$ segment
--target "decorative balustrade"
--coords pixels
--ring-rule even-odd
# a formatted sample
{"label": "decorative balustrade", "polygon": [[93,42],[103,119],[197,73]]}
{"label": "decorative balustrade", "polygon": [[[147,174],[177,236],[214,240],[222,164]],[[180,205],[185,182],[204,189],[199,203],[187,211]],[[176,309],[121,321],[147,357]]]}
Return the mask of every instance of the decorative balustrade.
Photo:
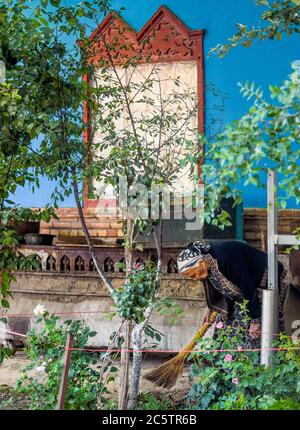
{"label": "decorative balustrade", "polygon": [[[34,255],[38,263],[36,267],[32,267],[32,271],[42,272],[71,273],[92,273],[96,271],[94,264],[87,247],[81,246],[38,246],[20,245],[20,252],[25,256]],[[108,274],[119,273],[123,273],[125,261],[123,248],[99,247],[95,250],[103,271]],[[174,274],[178,273],[176,258],[181,249],[173,248],[164,249],[163,256],[163,273],[170,274]],[[141,264],[150,259],[154,262],[158,260],[154,249],[146,249],[142,252],[137,252],[134,256],[134,263]]]}

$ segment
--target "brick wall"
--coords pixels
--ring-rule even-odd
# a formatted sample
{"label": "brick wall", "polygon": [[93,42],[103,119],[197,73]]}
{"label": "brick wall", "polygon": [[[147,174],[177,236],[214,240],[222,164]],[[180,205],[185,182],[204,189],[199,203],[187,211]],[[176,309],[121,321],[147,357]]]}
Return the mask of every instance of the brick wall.
{"label": "brick wall", "polygon": [[[45,234],[51,234],[57,236],[56,243],[85,243],[84,235],[76,208],[59,208],[57,212],[60,221],[53,219],[48,223],[41,221],[40,229],[40,233]],[[88,229],[95,242],[114,243],[118,238],[123,237],[121,221],[112,216],[99,216],[97,208],[84,208],[83,211]]]}
{"label": "brick wall", "polygon": [[[57,243],[83,243],[85,242],[83,233],[76,208],[60,208],[57,212],[60,221],[52,220],[49,223],[41,222],[40,232],[46,234],[52,234],[57,236]],[[97,208],[84,208],[84,215],[91,235],[96,243],[114,243],[117,239],[122,237],[121,222],[116,217],[99,215]],[[267,213],[266,209],[258,209],[246,208],[244,211],[244,239],[250,244],[256,247],[261,248],[266,239],[267,223]],[[279,210],[279,233],[286,234],[291,234],[296,226],[300,225],[300,210]]]}

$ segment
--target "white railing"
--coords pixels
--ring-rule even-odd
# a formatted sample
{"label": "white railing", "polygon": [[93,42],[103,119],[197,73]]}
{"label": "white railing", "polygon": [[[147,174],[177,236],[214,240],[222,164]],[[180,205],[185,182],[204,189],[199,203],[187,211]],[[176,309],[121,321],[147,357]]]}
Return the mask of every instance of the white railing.
{"label": "white railing", "polygon": [[278,325],[278,245],[300,245],[300,241],[293,235],[278,235],[278,217],[277,194],[277,172],[269,168],[268,175],[268,197],[267,220],[268,250],[268,289],[263,291],[262,321],[261,354],[261,364],[266,365],[270,365],[274,351],[271,350],[274,338],[274,334],[278,333],[279,328]]}

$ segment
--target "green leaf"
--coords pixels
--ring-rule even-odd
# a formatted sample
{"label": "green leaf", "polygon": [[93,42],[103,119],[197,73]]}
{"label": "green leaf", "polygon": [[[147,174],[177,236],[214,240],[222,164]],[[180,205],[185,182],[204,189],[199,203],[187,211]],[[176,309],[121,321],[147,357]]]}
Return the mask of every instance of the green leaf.
{"label": "green leaf", "polygon": [[41,17],[39,19],[42,24],[47,27],[49,27],[49,23],[45,18]]}
{"label": "green leaf", "polygon": [[37,6],[35,10],[35,17],[39,17],[41,9],[40,6]]}
{"label": "green leaf", "polygon": [[9,302],[5,299],[1,299],[1,304],[3,308],[9,308],[10,306],[9,307]]}
{"label": "green leaf", "polygon": [[58,7],[60,6],[61,0],[50,0],[50,2],[53,6]]}
{"label": "green leaf", "polygon": [[89,333],[89,337],[95,337],[97,334],[97,332],[95,331],[93,331]]}

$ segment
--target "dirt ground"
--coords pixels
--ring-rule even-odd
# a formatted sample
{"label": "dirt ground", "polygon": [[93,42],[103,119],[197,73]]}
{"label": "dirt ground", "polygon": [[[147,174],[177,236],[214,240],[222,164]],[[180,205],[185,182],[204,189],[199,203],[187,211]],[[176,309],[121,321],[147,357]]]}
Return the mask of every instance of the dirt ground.
{"label": "dirt ground", "polygon": [[[25,396],[19,396],[13,400],[13,403],[8,406],[5,405],[6,401],[12,397],[12,389],[17,380],[21,376],[22,370],[30,363],[24,351],[17,351],[15,355],[10,359],[5,360],[0,367],[0,410],[11,409],[16,410],[29,408],[28,401]],[[143,393],[147,392],[152,394],[159,398],[166,396],[175,405],[182,401],[183,397],[188,393],[190,386],[188,375],[188,368],[184,368],[184,370],[177,382],[175,386],[170,389],[161,388],[156,386],[142,377],[140,387],[140,392]],[[143,360],[142,375],[158,367],[169,358],[162,358],[150,357]],[[117,377],[116,380],[109,385],[109,391],[111,392],[117,397],[119,382]],[[35,374],[32,371],[32,376]]]}

